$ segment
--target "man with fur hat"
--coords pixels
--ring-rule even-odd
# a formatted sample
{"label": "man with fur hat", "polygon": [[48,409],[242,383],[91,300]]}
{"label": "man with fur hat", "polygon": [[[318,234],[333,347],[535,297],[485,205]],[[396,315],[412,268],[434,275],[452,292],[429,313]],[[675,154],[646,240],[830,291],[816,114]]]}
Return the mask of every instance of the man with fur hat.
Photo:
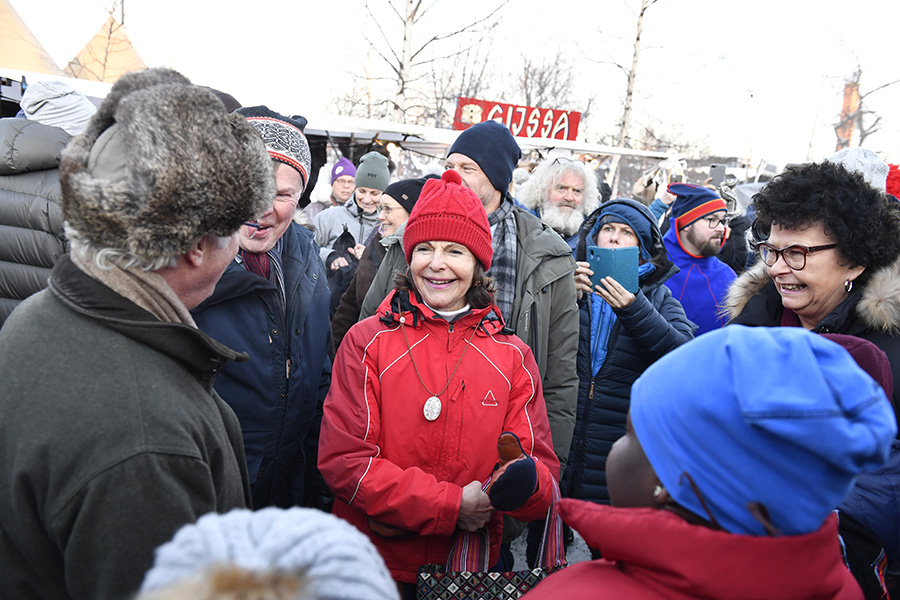
{"label": "man with fur hat", "polygon": [[727,320],[722,307],[728,288],[737,276],[732,268],[717,258],[725,242],[728,225],[726,203],[716,192],[701,186],[674,182],[668,186],[668,192],[677,197],[672,204],[669,229],[663,237],[670,257],[680,271],[666,281],[674,297],[681,302],[689,319],[698,326],[695,336],[723,326]]}
{"label": "man with fur hat", "polygon": [[[497,288],[496,300],[504,321],[532,350],[540,371],[555,452],[564,469],[574,428],[578,388],[576,365],[579,319],[573,274],[575,266],[571,248],[549,227],[523,209],[516,207],[508,189],[521,152],[509,129],[494,121],[485,121],[462,132],[449,150],[445,166],[458,172],[464,184],[478,195],[487,212],[492,234],[493,263],[489,273]],[[392,287],[393,270],[406,267],[405,259],[391,258],[393,250],[389,250],[365,299],[360,318],[372,315]]]}
{"label": "man with fur hat", "polygon": [[216,383],[216,389],[231,406],[241,423],[255,509],[267,506],[321,505],[330,496],[315,467],[322,404],[330,382],[331,363],[328,357],[332,342],[328,311],[329,293],[325,273],[312,232],[292,221],[300,197],[309,181],[310,153],[304,133],[305,119],[283,116],[263,106],[241,108],[236,112],[260,133],[273,164],[277,189],[268,199],[268,207],[258,220],[240,229],[240,250],[226,270],[212,295],[193,312],[199,327],[230,346],[247,351],[250,361],[226,365]]}
{"label": "man with fur hat", "polygon": [[69,142],[61,161],[62,207],[72,254],[61,258],[52,271],[48,288],[27,299],[13,312],[0,333],[0,494],[0,580],[5,598],[124,598],[136,591],[153,558],[153,550],[181,526],[210,511],[225,511],[250,504],[250,491],[237,418],[212,388],[216,375],[225,363],[247,358],[197,329],[189,311],[207,297],[237,250],[239,226],[262,212],[274,191],[272,167],[257,133],[238,116],[229,115],[216,95],[169,69],[154,69],[126,74],[114,85],[85,132]]}

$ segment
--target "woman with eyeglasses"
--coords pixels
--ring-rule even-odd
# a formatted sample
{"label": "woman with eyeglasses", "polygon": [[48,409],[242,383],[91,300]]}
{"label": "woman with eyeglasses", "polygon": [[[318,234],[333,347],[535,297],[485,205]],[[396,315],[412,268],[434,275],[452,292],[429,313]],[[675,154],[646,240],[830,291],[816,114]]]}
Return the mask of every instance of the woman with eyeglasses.
{"label": "woman with eyeglasses", "polygon": [[[830,161],[791,168],[763,188],[753,201],[756,217],[753,229],[760,261],[738,279],[729,290],[726,306],[731,323],[755,326],[794,326],[820,333],[848,334],[872,341],[888,354],[895,381],[900,381],[900,203],[869,184],[858,174]],[[893,402],[896,410],[898,397],[895,391]]]}
{"label": "woman with eyeglasses", "polygon": [[[357,269],[347,289],[343,294],[332,320],[332,330],[334,345],[333,358],[345,334],[359,319],[361,305],[381,264],[385,257],[388,248],[402,242],[404,228],[409,215],[418,199],[425,182],[429,179],[437,179],[437,175],[430,175],[420,178],[397,181],[387,186],[380,197],[377,209],[378,218],[380,223],[371,241],[363,252]],[[397,267],[402,271],[406,271],[406,263]]]}

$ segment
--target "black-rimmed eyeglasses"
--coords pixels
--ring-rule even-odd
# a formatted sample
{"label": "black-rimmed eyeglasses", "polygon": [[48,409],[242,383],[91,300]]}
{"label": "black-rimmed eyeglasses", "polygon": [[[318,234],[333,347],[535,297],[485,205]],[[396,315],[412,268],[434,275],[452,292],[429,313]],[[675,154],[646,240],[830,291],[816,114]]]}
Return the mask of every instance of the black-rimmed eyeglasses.
{"label": "black-rimmed eyeglasses", "polygon": [[730,222],[730,219],[726,218],[708,217],[698,219],[701,221],[706,221],[710,229],[715,229],[720,226],[727,228]]}
{"label": "black-rimmed eyeglasses", "polygon": [[757,249],[763,262],[768,266],[774,266],[780,256],[782,257],[786,265],[797,272],[805,267],[808,254],[834,248],[838,245],[834,243],[825,245],[813,246],[791,245],[787,247],[779,249],[764,241],[757,244]]}

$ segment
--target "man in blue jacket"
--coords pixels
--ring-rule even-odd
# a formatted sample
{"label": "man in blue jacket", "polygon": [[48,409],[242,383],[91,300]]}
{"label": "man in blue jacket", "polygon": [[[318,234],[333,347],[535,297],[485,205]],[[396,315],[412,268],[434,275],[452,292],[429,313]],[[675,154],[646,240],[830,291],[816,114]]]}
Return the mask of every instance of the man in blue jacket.
{"label": "man in blue jacket", "polygon": [[193,315],[199,327],[231,347],[248,352],[250,361],[225,366],[214,387],[235,412],[241,425],[253,497],[253,507],[301,505],[323,507],[330,496],[316,468],[318,437],[322,406],[330,381],[331,365],[328,355],[332,341],[329,319],[329,293],[325,272],[311,232],[292,221],[299,199],[309,181],[310,150],[303,132],[306,119],[285,117],[263,106],[241,108],[237,112],[259,131],[274,163],[277,192],[270,208],[255,223],[245,224],[240,231],[240,251],[223,275],[212,296],[197,308]]}
{"label": "man in blue jacket", "polygon": [[690,184],[675,183],[668,185],[668,192],[675,196],[670,217],[670,227],[663,238],[670,258],[680,270],[665,282],[675,298],[681,303],[688,318],[697,325],[696,336],[725,325],[727,318],[723,315],[720,307],[728,288],[736,278],[734,270],[716,257],[724,243],[728,225],[726,217],[726,203],[716,192],[704,187]]}

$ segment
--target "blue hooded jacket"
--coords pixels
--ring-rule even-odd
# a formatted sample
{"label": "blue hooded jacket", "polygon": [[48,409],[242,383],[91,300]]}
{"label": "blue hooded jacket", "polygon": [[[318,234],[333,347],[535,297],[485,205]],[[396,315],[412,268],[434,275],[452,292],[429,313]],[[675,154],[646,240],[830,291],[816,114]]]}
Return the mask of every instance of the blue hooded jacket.
{"label": "blue hooded jacket", "polygon": [[686,252],[681,244],[673,218],[670,218],[670,227],[663,238],[671,260],[681,270],[666,281],[665,285],[670,289],[674,297],[681,303],[688,318],[697,325],[696,336],[725,325],[728,319],[721,309],[727,290],[737,276],[732,268],[715,257],[696,257]]}
{"label": "blue hooded jacket", "polygon": [[605,465],[607,456],[614,442],[625,433],[625,423],[630,404],[631,385],[654,361],[691,339],[693,327],[680,305],[663,283],[678,270],[668,259],[661,234],[652,215],[645,206],[632,200],[618,199],[603,204],[585,220],[576,252],[579,260],[585,260],[587,246],[592,244],[600,225],[600,216],[603,211],[617,205],[632,208],[637,218],[646,220],[647,228],[641,227],[652,238],[649,244],[641,236],[654,268],[639,277],[640,289],[631,305],[615,311],[615,319],[609,330],[607,355],[596,376],[592,376],[593,362],[591,351],[592,304],[590,294],[580,299],[580,326],[577,365],[579,388],[575,429],[566,469],[560,485],[565,496],[608,504]]}

